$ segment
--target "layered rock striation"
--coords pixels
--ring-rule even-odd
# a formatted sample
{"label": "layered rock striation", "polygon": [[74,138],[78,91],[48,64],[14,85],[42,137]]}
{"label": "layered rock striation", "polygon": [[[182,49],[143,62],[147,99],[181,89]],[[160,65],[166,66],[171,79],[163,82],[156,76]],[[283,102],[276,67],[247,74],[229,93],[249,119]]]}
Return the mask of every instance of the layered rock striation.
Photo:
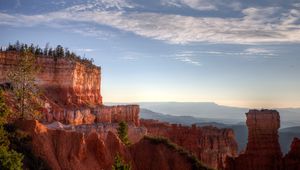
{"label": "layered rock striation", "polygon": [[[114,123],[122,121],[133,122],[137,127],[139,124],[139,105],[111,106],[104,106],[102,102],[101,89],[101,68],[90,64],[66,58],[56,58],[45,56],[37,56],[36,64],[39,66],[40,70],[36,77],[36,82],[44,94],[41,99],[45,102],[42,111],[45,123],[50,123],[54,121],[58,121],[69,124],[90,124],[100,122],[109,122]],[[8,88],[11,86],[7,74],[16,67],[21,53],[14,51],[7,51],[5,52],[0,52],[0,88]]]}
{"label": "layered rock striation", "polygon": [[140,110],[138,105],[128,105],[108,106],[104,106],[104,105],[92,108],[86,108],[88,107],[83,108],[65,109],[64,108],[56,107],[52,105],[46,105],[42,112],[44,113],[45,118],[46,122],[60,121],[62,123],[78,125],[81,124],[90,124],[102,122],[103,123],[117,123],[121,121],[126,121],[124,122],[132,123],[137,126],[139,126],[139,112]]}
{"label": "layered rock striation", "polygon": [[291,150],[283,159],[278,139],[278,130],[280,127],[280,117],[279,113],[275,110],[264,110],[251,110],[246,114],[247,118],[248,134],[248,141],[247,146],[245,152],[241,154],[237,157],[229,157],[226,161],[226,170],[241,170],[239,169],[248,170],[299,170],[300,160],[300,153],[296,150],[300,148],[299,144],[299,140],[295,139],[291,146]]}
{"label": "layered rock striation", "polygon": [[193,125],[192,127],[166,123],[153,120],[141,120],[141,126],[145,126],[148,131],[148,135],[155,136],[162,136],[168,138],[173,142],[182,147],[188,150],[196,156],[198,157],[198,159],[208,166],[217,169],[224,169],[225,161],[227,156],[236,156],[238,150],[237,145],[235,138],[234,133],[231,129],[220,129],[213,127],[209,126],[205,127],[197,127]]}
{"label": "layered rock striation", "polygon": [[121,121],[125,121],[130,123],[134,123],[137,126],[139,126],[139,114],[140,110],[138,105],[129,105],[125,106],[121,105],[116,105],[118,106],[105,106],[99,107],[94,109],[94,113],[96,116],[96,122],[100,122],[115,123]]}
{"label": "layered rock striation", "polygon": [[[36,80],[37,85],[43,90],[48,98],[52,101],[59,105],[66,107],[71,106],[102,105],[102,97],[100,92],[101,80],[101,68],[94,66],[92,67],[80,62],[69,59],[61,58],[55,59],[51,57],[43,56],[38,56],[36,62],[40,69],[37,75]],[[17,66],[18,60],[20,53],[12,51],[6,52],[0,52],[0,68],[1,72],[0,77],[0,84],[4,83],[9,82],[7,75],[12,70]]]}

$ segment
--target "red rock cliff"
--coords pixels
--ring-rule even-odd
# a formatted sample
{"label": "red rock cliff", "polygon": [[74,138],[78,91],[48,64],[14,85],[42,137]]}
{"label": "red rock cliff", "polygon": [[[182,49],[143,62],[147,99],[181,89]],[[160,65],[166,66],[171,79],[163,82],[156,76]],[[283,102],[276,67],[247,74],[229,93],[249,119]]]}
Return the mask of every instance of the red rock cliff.
{"label": "red rock cliff", "polygon": [[123,106],[120,105],[116,106],[103,106],[95,109],[94,112],[96,116],[96,121],[98,122],[102,122],[115,123],[121,121],[131,122],[135,124],[137,126],[139,126],[139,106],[137,105],[133,105]]}
{"label": "red rock cliff", "polygon": [[[45,103],[43,111],[45,122],[49,122],[58,121],[69,124],[91,124],[97,122],[108,122],[113,123],[123,121],[132,122],[137,126],[139,126],[139,105],[115,106],[105,106],[102,104],[101,87],[101,68],[93,65],[84,64],[78,61],[74,61],[70,59],[59,58],[55,61],[53,57],[41,56],[37,56],[37,64],[41,69],[36,78],[36,81],[39,87],[43,90],[44,94],[43,99]],[[8,82],[7,74],[16,66],[20,53],[12,51],[7,52],[0,52],[0,84]]]}
{"label": "red rock cliff", "polygon": [[168,138],[173,142],[183,147],[196,155],[200,161],[212,168],[222,169],[224,168],[225,160],[227,156],[236,156],[237,152],[237,144],[234,135],[233,131],[230,129],[220,129],[213,127],[199,127],[193,126],[191,127],[165,123],[157,121],[151,120],[141,120],[141,126],[145,126],[148,130],[148,134],[152,136],[162,136]]}
{"label": "red rock cliff", "polygon": [[[45,56],[41,56],[37,58],[37,63],[41,69],[39,73],[36,78],[37,83],[45,92],[47,96],[54,102],[60,105],[65,106],[70,106],[74,105],[78,106],[89,105],[102,105],[102,99],[100,91],[101,79],[100,75],[101,71],[100,67],[89,67],[84,64],[75,61],[69,60],[63,58],[55,60],[52,58]],[[0,52],[0,68],[1,72],[0,77],[0,83],[7,82],[7,75],[10,70],[14,69],[18,61],[19,53],[17,52]]]}
{"label": "red rock cliff", "polygon": [[245,153],[241,154],[236,158],[228,158],[228,164],[226,169],[231,170],[241,170],[239,169],[248,170],[279,170],[281,165],[281,159],[282,155],[280,147],[278,140],[278,130],[280,126],[280,117],[278,112],[274,110],[251,110],[245,115],[247,116],[248,136],[248,142],[247,147]]}
{"label": "red rock cliff", "polygon": [[60,170],[111,170],[114,158],[118,152],[124,158],[127,163],[131,164],[133,170],[139,170],[143,169],[154,170],[188,170],[193,169],[204,170],[208,170],[183,151],[160,142],[155,142],[146,138],[143,139],[129,147],[124,146],[118,137],[112,131],[90,131],[90,133],[84,133],[79,130],[68,130],[50,129],[36,121],[27,121],[25,122],[19,122],[19,126],[29,134],[32,138],[32,148],[35,155],[41,158],[49,165],[51,169]]}

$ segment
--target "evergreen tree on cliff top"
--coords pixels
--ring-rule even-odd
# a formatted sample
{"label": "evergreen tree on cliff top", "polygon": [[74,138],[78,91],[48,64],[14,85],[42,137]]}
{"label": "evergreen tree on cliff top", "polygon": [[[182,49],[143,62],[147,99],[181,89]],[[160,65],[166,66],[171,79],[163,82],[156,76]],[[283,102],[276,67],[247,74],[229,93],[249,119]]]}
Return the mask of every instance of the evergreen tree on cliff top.
{"label": "evergreen tree on cliff top", "polygon": [[37,113],[38,103],[39,90],[35,82],[35,77],[39,70],[37,65],[36,64],[36,58],[34,54],[29,50],[25,50],[25,51],[20,53],[20,56],[18,56],[18,61],[17,65],[14,70],[11,71],[8,76],[10,81],[11,81],[13,88],[13,96],[15,100],[15,107],[17,115],[15,115],[15,117],[23,119],[36,119],[40,116],[38,112]]}
{"label": "evergreen tree on cliff top", "polygon": [[126,145],[130,145],[130,142],[128,138],[128,126],[126,122],[124,121],[122,121],[119,123],[119,127],[117,129],[119,138],[120,138],[122,142]]}

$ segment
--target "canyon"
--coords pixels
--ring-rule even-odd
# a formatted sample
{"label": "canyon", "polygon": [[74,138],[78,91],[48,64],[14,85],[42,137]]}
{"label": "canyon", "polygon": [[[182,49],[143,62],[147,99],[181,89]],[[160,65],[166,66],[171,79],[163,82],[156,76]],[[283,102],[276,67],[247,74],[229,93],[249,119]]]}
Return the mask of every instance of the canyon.
{"label": "canyon", "polygon": [[[180,148],[175,147],[166,140],[159,140],[154,138],[144,137],[144,132],[143,128],[133,126],[129,129],[135,129],[135,136],[139,130],[140,139],[128,147],[123,144],[114,131],[109,130],[112,126],[107,127],[107,125],[102,124],[98,126],[87,125],[74,129],[62,126],[58,126],[59,124],[48,126],[48,127],[34,120],[29,121],[19,121],[17,124],[22,130],[27,132],[32,137],[32,148],[35,155],[46,162],[50,169],[61,170],[79,169],[82,170],[100,170],[98,169],[110,170],[116,155],[120,155],[134,170],[147,169],[161,169],[165,170],[182,169],[190,169],[209,170],[211,169],[204,166],[195,158]],[[131,130],[129,130],[129,138],[132,139],[130,136]]]}
{"label": "canyon", "polygon": [[[50,169],[60,170],[78,169],[82,170],[89,169],[111,169],[116,155],[120,155],[134,170],[147,169],[160,169],[164,170],[183,169],[194,169],[207,170],[211,168],[223,170],[300,170],[300,139],[294,138],[289,153],[283,156],[278,140],[278,130],[280,126],[280,114],[275,110],[251,110],[247,113],[248,139],[246,150],[239,154],[235,135],[232,129],[209,126],[199,127],[195,124],[187,126],[148,119],[140,119],[139,115],[140,111],[139,105],[125,105],[107,106],[103,104],[101,93],[101,68],[96,66],[65,58],[56,58],[45,56],[38,56],[35,64],[39,66],[40,70],[36,77],[36,82],[43,92],[39,100],[43,103],[41,111],[43,116],[40,121],[35,120],[17,121],[16,125],[28,134],[32,140],[31,147],[34,154],[46,162]],[[19,53],[15,51],[0,52],[0,88],[10,89],[11,85],[7,76],[9,72],[17,67]],[[128,122],[128,135],[131,145],[126,147],[119,138],[117,130],[120,121]],[[8,103],[14,104],[7,92],[6,96]]]}

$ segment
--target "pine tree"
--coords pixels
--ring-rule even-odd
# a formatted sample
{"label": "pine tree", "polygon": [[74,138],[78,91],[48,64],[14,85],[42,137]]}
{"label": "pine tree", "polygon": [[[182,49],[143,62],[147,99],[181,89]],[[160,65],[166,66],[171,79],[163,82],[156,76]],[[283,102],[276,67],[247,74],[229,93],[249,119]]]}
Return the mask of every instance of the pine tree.
{"label": "pine tree", "polygon": [[128,126],[126,122],[124,121],[122,121],[119,123],[119,127],[117,129],[119,138],[120,138],[122,142],[126,145],[130,145],[130,142],[128,138]]}
{"label": "pine tree", "polygon": [[18,58],[18,63],[16,68],[9,73],[9,78],[12,84],[13,88],[13,92],[15,99],[15,105],[17,110],[17,114],[16,116],[22,119],[34,119],[38,118],[39,115],[37,111],[36,111],[38,106],[36,104],[37,102],[35,101],[39,95],[39,91],[37,86],[35,83],[35,77],[39,69],[38,68],[36,64],[36,58],[31,51],[32,50],[26,50],[25,52],[21,52],[20,56]]}

